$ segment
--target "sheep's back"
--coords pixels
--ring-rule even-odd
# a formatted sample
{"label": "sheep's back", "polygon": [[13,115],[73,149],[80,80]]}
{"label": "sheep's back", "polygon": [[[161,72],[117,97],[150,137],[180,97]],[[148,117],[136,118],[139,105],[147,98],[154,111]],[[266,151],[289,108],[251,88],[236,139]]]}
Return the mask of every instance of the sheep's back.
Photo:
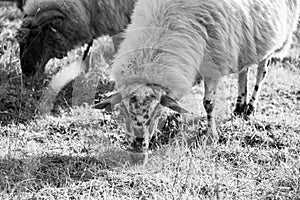
{"label": "sheep's back", "polygon": [[[246,65],[257,63],[262,59],[286,44],[295,26],[299,13],[299,2],[295,0],[244,0],[238,1],[230,0],[139,0],[132,16],[132,23],[125,32],[125,40],[121,45],[120,50],[113,66],[113,76],[121,84],[131,77],[139,77],[150,82],[155,81],[154,76],[165,77],[163,81],[157,78],[157,82],[170,82],[175,73],[167,73],[177,71],[174,79],[181,79],[186,88],[190,87],[199,75],[208,76],[220,76],[240,71]],[[182,84],[170,87],[183,88]],[[154,69],[142,69],[146,67]],[[155,64],[146,65],[150,62]],[[133,61],[138,58],[138,62]],[[171,54],[178,56],[170,56]]]}

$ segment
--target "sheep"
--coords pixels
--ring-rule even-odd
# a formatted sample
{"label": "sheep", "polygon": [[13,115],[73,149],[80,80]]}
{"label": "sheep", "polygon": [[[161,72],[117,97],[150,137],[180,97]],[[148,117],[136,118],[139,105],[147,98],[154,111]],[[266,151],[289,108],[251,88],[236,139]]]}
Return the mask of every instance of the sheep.
{"label": "sheep", "polygon": [[23,74],[29,76],[36,74],[37,71],[43,72],[46,64],[52,58],[62,58],[66,56],[68,51],[74,48],[87,43],[92,44],[93,39],[97,38],[104,35],[115,36],[113,40],[116,49],[120,39],[117,34],[121,32],[130,21],[130,17],[136,0],[48,0],[27,0],[26,4],[24,8],[25,17],[16,36],[18,40],[20,48],[20,54],[21,66]]}
{"label": "sheep", "polygon": [[[147,153],[149,148],[149,141],[156,131],[159,118],[164,107],[180,113],[189,113],[189,111],[181,107],[178,101],[189,93],[194,85],[203,77],[205,90],[203,104],[207,114],[207,133],[202,139],[205,144],[214,144],[218,141],[219,135],[216,125],[214,112],[217,86],[221,78],[230,74],[239,73],[238,79],[239,87],[238,93],[240,97],[237,102],[235,112],[249,114],[253,111],[254,103],[257,98],[262,81],[266,74],[270,58],[275,54],[289,47],[289,42],[293,31],[296,27],[300,9],[300,0],[159,0],[139,0],[136,4],[132,17],[131,23],[125,31],[123,40],[112,67],[112,76],[116,83],[118,91],[94,107],[101,109],[114,109],[121,118],[128,137],[129,149],[138,153]],[[258,65],[257,82],[251,100],[247,106],[246,102],[247,68],[253,65]]]}

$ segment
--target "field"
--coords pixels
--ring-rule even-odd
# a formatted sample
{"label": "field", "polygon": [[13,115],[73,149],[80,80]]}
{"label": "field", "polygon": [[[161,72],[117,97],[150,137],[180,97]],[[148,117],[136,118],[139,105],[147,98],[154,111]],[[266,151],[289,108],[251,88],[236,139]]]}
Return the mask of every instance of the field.
{"label": "field", "polygon": [[[183,100],[183,105],[198,114],[197,116],[185,115],[181,116],[168,112],[168,118],[162,122],[161,132],[151,143],[152,152],[146,165],[142,165],[141,161],[124,150],[126,143],[122,129],[108,114],[91,108],[96,93],[101,94],[110,90],[107,78],[109,67],[103,59],[111,54],[111,44],[109,38],[99,38],[94,49],[94,66],[90,73],[83,75],[65,88],[59,95],[52,113],[47,115],[40,115],[37,109],[44,89],[51,78],[51,74],[62,68],[82,55],[82,48],[78,48],[62,60],[51,60],[47,67],[52,72],[44,77],[25,78],[21,76],[18,45],[14,35],[21,22],[22,15],[15,7],[0,7],[0,200],[69,199],[198,199],[264,199],[273,200],[288,199],[295,200],[300,199],[300,69],[298,39],[299,33],[295,33],[295,41],[289,57],[272,65],[263,88],[256,113],[248,121],[232,116],[237,90],[236,74],[225,78],[220,85],[217,116],[218,130],[221,136],[217,145],[205,146],[199,144],[198,137],[205,132],[206,119],[202,104],[203,85],[195,87],[189,99]],[[254,86],[255,67],[250,70],[250,92]],[[95,88],[91,92],[83,93],[91,88]]]}

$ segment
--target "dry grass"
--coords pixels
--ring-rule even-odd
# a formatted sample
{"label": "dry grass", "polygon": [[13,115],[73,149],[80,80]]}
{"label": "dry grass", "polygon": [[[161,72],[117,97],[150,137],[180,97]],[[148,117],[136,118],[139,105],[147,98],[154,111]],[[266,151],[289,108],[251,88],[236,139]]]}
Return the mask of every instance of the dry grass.
{"label": "dry grass", "polygon": [[[153,149],[147,165],[143,167],[140,161],[124,150],[124,141],[121,128],[106,114],[92,109],[87,105],[60,110],[57,115],[39,116],[35,111],[45,83],[37,77],[29,80],[23,79],[19,74],[18,47],[13,35],[19,21],[12,21],[1,14],[2,23],[0,57],[0,199],[103,199],[246,199],[300,199],[300,164],[299,160],[300,146],[300,68],[298,62],[280,63],[272,68],[263,89],[258,110],[248,122],[231,116],[236,94],[236,76],[226,77],[221,85],[218,115],[218,127],[222,137],[217,145],[209,147],[198,145],[196,135],[202,134],[205,121],[202,107],[197,108],[201,116],[193,126],[189,121],[191,116],[179,116],[173,115],[167,121],[169,125],[163,128],[165,134],[151,144]],[[80,55],[82,50],[77,50],[64,60],[50,62],[49,67],[64,66]],[[202,97],[203,87],[194,88],[194,100]],[[61,93],[59,106],[68,101],[69,96]],[[194,107],[196,102],[192,101],[187,107]],[[250,74],[254,79],[254,69]],[[100,70],[104,78],[106,73]],[[253,86],[253,81],[249,84]]]}

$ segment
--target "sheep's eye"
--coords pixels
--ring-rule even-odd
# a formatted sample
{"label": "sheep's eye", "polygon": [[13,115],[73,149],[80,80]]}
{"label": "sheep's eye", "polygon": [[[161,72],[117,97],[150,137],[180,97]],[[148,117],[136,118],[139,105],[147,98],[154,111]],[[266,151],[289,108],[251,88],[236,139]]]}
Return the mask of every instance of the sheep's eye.
{"label": "sheep's eye", "polygon": [[150,101],[156,98],[156,96],[155,95],[151,95],[146,97],[146,101]]}
{"label": "sheep's eye", "polygon": [[136,103],[137,102],[137,98],[138,97],[134,96],[130,98],[130,103]]}

